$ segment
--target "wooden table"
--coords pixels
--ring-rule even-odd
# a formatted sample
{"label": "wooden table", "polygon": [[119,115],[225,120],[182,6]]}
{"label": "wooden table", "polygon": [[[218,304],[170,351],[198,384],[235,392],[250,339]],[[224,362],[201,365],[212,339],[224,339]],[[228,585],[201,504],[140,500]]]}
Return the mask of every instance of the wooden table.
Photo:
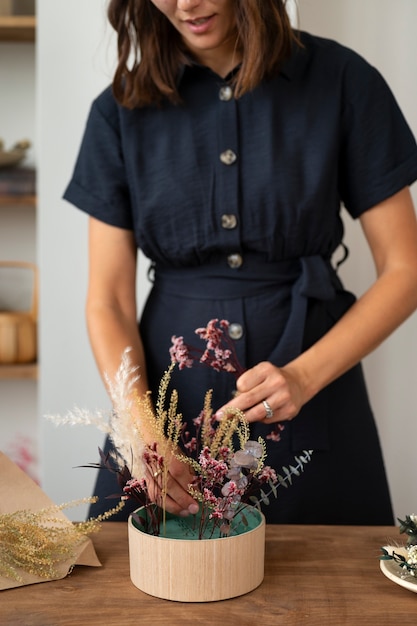
{"label": "wooden table", "polygon": [[130,581],[126,523],[106,522],[99,533],[92,537],[103,568],[78,567],[63,580],[22,587],[0,592],[0,623],[4,626],[182,626],[200,624],[207,625],[312,626],[409,626],[417,624],[417,595],[393,583],[381,573],[379,563],[380,547],[389,543],[405,543],[397,527],[267,526],[265,578],[261,586],[247,595],[226,601],[196,604],[172,602],[151,597],[138,590]]}

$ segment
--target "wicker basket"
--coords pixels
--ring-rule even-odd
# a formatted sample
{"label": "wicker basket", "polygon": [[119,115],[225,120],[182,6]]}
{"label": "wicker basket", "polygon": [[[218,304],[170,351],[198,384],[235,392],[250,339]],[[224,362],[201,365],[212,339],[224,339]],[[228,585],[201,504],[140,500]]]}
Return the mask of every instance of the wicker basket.
{"label": "wicker basket", "polygon": [[0,261],[0,267],[30,269],[33,273],[33,285],[32,302],[30,310],[26,311],[0,311],[0,364],[20,364],[34,362],[37,356],[37,320],[38,298],[38,275],[36,266],[31,263],[15,261]]}

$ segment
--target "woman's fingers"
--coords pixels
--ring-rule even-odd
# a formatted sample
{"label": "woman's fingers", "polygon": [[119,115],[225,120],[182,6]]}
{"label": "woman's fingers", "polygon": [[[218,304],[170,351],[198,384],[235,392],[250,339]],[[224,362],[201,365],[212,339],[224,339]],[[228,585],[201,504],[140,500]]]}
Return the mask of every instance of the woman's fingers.
{"label": "woman's fingers", "polygon": [[297,415],[303,403],[301,387],[293,375],[288,372],[283,368],[279,368],[268,362],[262,362],[244,373],[237,381],[237,394],[232,400],[216,412],[217,419],[222,419],[227,413],[228,408],[237,408],[244,412],[247,420],[251,422],[260,421],[267,423],[289,420]]}
{"label": "woman's fingers", "polygon": [[199,509],[199,505],[188,492],[188,486],[193,481],[193,476],[186,465],[174,457],[171,458],[168,470],[159,469],[153,472],[151,468],[148,469],[147,478],[148,493],[151,500],[169,512],[178,515],[184,516],[197,513]]}

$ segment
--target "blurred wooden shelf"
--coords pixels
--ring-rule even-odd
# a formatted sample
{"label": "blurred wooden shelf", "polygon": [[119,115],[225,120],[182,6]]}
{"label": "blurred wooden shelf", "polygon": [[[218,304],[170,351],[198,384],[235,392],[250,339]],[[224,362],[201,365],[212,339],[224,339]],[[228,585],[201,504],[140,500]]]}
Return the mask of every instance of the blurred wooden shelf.
{"label": "blurred wooden shelf", "polygon": [[34,42],[36,35],[36,16],[16,16],[2,15],[0,18],[0,41],[7,42]]}
{"label": "blurred wooden shelf", "polygon": [[[0,42],[31,43],[35,42],[36,34],[36,17],[33,15],[0,15]],[[8,189],[4,187],[4,175],[2,178],[2,191],[0,194],[0,207],[36,207],[36,195],[33,191],[33,187],[28,186],[26,178],[21,188],[22,194],[18,192],[21,190],[17,187],[18,193],[10,193],[11,190],[15,191],[16,183],[15,176],[12,176],[13,185]],[[13,379],[38,380],[38,364],[34,362],[26,364],[0,364],[0,380]]]}
{"label": "blurred wooden shelf", "polygon": [[38,367],[37,363],[31,363],[29,364],[3,365],[0,365],[0,379],[26,379],[37,380],[38,376]]}
{"label": "blurred wooden shelf", "polygon": [[15,195],[0,195],[0,206],[27,206],[35,208],[36,206],[36,196],[32,195],[21,195],[17,194]]}
{"label": "blurred wooden shelf", "polygon": [[[20,166],[21,165],[11,166],[4,166],[0,168],[0,206],[36,206],[36,171],[34,167]],[[3,150],[0,154],[0,158],[3,158],[3,163],[6,161],[9,153]]]}

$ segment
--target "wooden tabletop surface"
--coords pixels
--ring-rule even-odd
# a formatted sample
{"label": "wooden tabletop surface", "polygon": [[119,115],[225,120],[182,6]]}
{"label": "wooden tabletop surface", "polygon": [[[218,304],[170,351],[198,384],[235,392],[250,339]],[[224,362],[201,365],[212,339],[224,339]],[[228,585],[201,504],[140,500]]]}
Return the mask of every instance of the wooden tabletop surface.
{"label": "wooden tabletop surface", "polygon": [[246,595],[225,601],[206,603],[181,603],[158,599],[144,594],[131,583],[129,573],[127,527],[126,523],[106,522],[99,533],[91,536],[103,566],[99,568],[77,566],[70,575],[61,580],[17,588],[0,592],[0,625],[5,626],[180,626],[195,625],[272,626],[284,624],[288,626],[408,626],[417,626],[417,594],[394,584],[381,573],[379,559],[381,545],[404,544],[404,537],[396,527],[284,526],[267,526],[265,578],[260,587]]}

